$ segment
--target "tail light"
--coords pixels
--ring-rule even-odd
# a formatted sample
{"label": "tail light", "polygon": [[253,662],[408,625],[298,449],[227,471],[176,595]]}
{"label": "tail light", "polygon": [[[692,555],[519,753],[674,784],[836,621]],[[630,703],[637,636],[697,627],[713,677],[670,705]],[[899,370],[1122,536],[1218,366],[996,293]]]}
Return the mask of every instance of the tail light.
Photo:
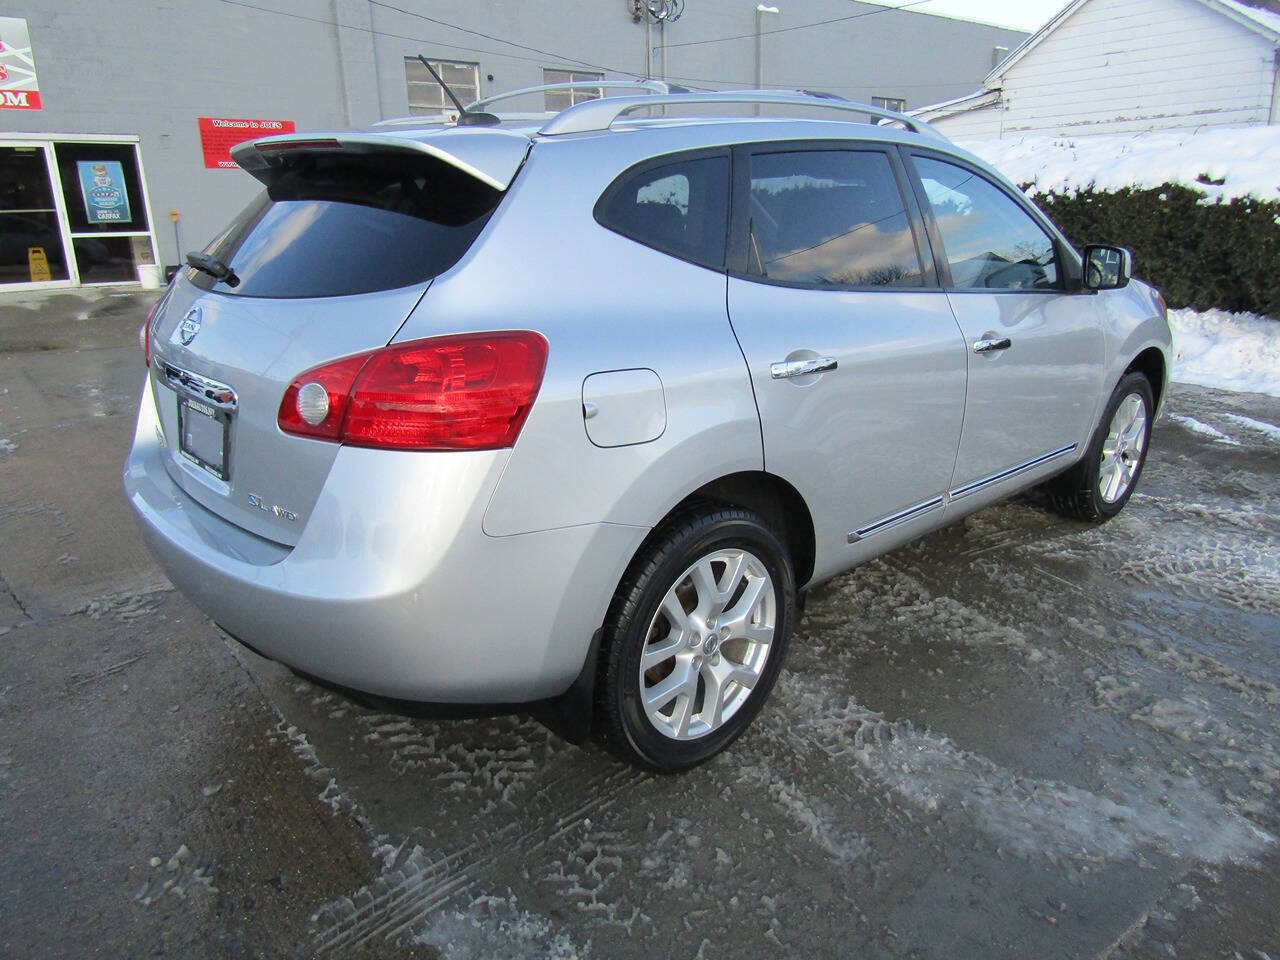
{"label": "tail light", "polygon": [[547,356],[547,342],[535,332],[518,331],[449,336],[404,343],[336,361],[299,374],[283,394],[277,422],[283,432],[356,446],[397,449],[476,450],[505,448],[514,444],[540,388]]}
{"label": "tail light", "polygon": [[158,311],[165,298],[161,297],[151,306],[139,331],[140,346],[143,350],[145,363],[149,368],[151,352],[151,335],[152,325]]}

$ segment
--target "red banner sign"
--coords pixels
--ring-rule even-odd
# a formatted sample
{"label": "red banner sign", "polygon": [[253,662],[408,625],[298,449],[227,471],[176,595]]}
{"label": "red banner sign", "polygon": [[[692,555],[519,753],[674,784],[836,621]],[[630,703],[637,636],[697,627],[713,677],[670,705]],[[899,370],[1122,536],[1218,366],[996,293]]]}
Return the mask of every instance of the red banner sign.
{"label": "red banner sign", "polygon": [[231,149],[239,143],[263,137],[295,132],[295,122],[287,120],[272,120],[199,117],[198,122],[205,167],[216,169],[235,169],[236,165],[230,155]]}
{"label": "red banner sign", "polygon": [[31,44],[26,20],[21,18],[0,17],[0,110],[41,110],[42,106]]}

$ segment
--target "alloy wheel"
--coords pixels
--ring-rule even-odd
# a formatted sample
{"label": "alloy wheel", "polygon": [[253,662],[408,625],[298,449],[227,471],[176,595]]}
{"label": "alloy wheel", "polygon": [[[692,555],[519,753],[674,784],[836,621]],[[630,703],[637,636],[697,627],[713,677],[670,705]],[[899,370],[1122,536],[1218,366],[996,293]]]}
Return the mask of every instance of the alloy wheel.
{"label": "alloy wheel", "polygon": [[1129,490],[1142,460],[1146,441],[1147,411],[1143,397],[1136,392],[1126,395],[1116,409],[1109,426],[1107,436],[1103,444],[1098,476],[1099,494],[1107,504],[1115,503]]}
{"label": "alloy wheel", "polygon": [[640,697],[647,720],[662,734],[674,740],[694,740],[718,730],[742,707],[759,681],[769,656],[777,619],[777,599],[774,584],[762,560],[744,549],[717,549],[693,563],[668,589],[648,627],[640,662]]}

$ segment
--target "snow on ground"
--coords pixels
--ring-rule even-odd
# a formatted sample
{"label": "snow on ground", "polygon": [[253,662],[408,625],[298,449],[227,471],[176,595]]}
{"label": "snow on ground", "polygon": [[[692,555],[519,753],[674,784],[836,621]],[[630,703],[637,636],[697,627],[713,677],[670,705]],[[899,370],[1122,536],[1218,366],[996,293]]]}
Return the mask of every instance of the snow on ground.
{"label": "snow on ground", "polygon": [[1255,392],[1280,397],[1280,321],[1248,313],[1234,313],[1218,310],[1200,312],[1190,309],[1170,310],[1169,317],[1174,339],[1175,360],[1172,378],[1177,381],[1227,390]]}
{"label": "snow on ground", "polygon": [[1216,428],[1210,425],[1189,416],[1168,413],[1167,418],[1184,426],[1194,432],[1209,437],[1217,442],[1238,446],[1239,442]]}
{"label": "snow on ground", "polygon": [[1269,423],[1238,414],[1229,413],[1224,416],[1248,428],[1265,434],[1274,440],[1280,441],[1280,427]]}
{"label": "snow on ground", "polygon": [[1154,188],[1167,183],[1179,183],[1203,192],[1207,201],[1248,196],[1266,200],[1280,200],[1280,125],[1249,127],[1232,127],[1084,136],[1030,135],[1007,139],[958,141],[961,146],[989,162],[1017,184],[1032,183],[1031,193],[1067,192],[1092,186],[1099,190],[1115,190],[1127,187]]}
{"label": "snow on ground", "polygon": [[[1098,770],[1108,787],[1098,793],[1059,781],[1036,778],[1015,772],[984,756],[961,748],[943,735],[916,727],[909,720],[895,721],[848,698],[842,704],[825,682],[788,675],[782,685],[782,704],[801,708],[790,717],[784,735],[794,743],[810,742],[832,758],[848,756],[911,803],[935,814],[964,814],[1008,850],[1024,857],[1044,856],[1054,860],[1141,861],[1141,852],[1155,850],[1171,856],[1193,856],[1208,863],[1248,860],[1274,845],[1278,839],[1251,822],[1195,779],[1134,764],[1123,768],[1100,764]],[[1184,729],[1162,713],[1158,721],[1177,731]],[[824,824],[828,832],[841,821],[837,818]]]}

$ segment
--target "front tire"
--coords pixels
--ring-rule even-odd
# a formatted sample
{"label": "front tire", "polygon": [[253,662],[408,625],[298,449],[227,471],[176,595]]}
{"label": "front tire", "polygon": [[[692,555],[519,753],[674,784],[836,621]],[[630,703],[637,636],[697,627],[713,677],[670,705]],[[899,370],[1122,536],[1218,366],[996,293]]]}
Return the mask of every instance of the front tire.
{"label": "front tire", "polygon": [[1085,455],[1077,465],[1050,483],[1048,490],[1051,504],[1056,511],[1066,516],[1094,523],[1103,523],[1118,514],[1133,493],[1146,461],[1154,413],[1154,403],[1150,384],[1144,374],[1135,372],[1124,376],[1113,392]]}
{"label": "front tire", "polygon": [[602,640],[596,709],[598,735],[608,749],[623,760],[654,772],[671,773],[686,770],[713,757],[740,735],[759,712],[781,669],[796,616],[796,591],[790,558],[783,542],[757,515],[741,508],[708,506],[675,517],[636,558],[614,597]]}

